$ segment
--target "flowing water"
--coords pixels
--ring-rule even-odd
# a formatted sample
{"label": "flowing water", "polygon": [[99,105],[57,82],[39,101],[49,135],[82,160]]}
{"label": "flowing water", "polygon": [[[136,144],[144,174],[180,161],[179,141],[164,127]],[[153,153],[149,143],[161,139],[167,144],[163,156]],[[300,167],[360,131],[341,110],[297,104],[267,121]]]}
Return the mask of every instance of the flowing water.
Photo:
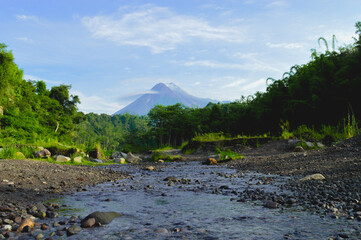
{"label": "flowing water", "polygon": [[[132,179],[128,178],[115,183],[102,184],[87,191],[75,193],[60,200],[60,203],[71,206],[63,215],[77,215],[84,217],[94,211],[114,211],[125,214],[121,217],[115,218],[110,224],[91,229],[85,229],[79,233],[69,239],[327,239],[331,236],[336,236],[345,229],[351,229],[357,226],[357,222],[339,219],[323,218],[302,210],[298,207],[275,209],[264,208],[260,202],[244,202],[230,201],[237,197],[236,192],[240,192],[248,188],[261,188],[266,191],[279,191],[278,185],[288,180],[286,178],[256,173],[242,173],[236,170],[220,166],[206,166],[196,162],[187,163],[169,163],[160,171],[151,171],[141,170],[125,165],[113,165],[113,169],[131,173]],[[256,184],[259,179],[271,178],[276,179],[269,184]],[[163,179],[169,177],[176,177],[179,181],[171,184]]]}

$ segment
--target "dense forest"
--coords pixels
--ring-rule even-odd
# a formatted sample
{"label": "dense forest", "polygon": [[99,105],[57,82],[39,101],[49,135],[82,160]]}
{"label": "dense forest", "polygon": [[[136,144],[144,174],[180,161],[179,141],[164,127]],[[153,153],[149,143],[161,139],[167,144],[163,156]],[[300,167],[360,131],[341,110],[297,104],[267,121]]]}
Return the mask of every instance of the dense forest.
{"label": "dense forest", "polygon": [[84,114],[77,111],[77,104],[81,102],[78,97],[69,95],[70,86],[63,85],[52,87],[49,91],[46,87],[46,84],[42,81],[23,80],[23,72],[14,62],[14,58],[12,52],[7,50],[5,44],[0,44],[0,135],[1,141],[5,144],[24,143],[40,141],[47,141],[50,139],[57,139],[60,141],[68,142],[72,141],[72,136],[75,125],[84,119]]}
{"label": "dense forest", "polygon": [[353,45],[342,47],[335,51],[335,38],[333,38],[332,51],[329,50],[327,41],[323,38],[319,38],[319,44],[324,43],[327,50],[323,53],[312,52],[311,61],[303,65],[292,66],[289,71],[284,74],[282,79],[267,79],[269,84],[265,92],[257,92],[254,96],[243,97],[238,101],[225,104],[211,104],[201,109],[190,109],[179,104],[172,106],[157,106],[150,111],[149,116],[153,132],[158,144],[179,145],[185,140],[189,140],[197,134],[219,132],[232,136],[270,133],[276,135],[280,133],[285,123],[291,130],[301,126],[318,129],[326,125],[337,126],[346,118],[352,116],[353,120],[361,118],[361,22],[357,22],[356,27],[356,33],[358,37]]}
{"label": "dense forest", "polygon": [[81,99],[68,93],[71,86],[64,85],[54,86],[49,90],[43,81],[23,80],[23,72],[14,62],[14,58],[11,51],[7,50],[6,45],[0,43],[0,134],[1,144],[19,144],[52,141],[52,140],[75,144],[86,147],[97,143],[110,150],[139,150],[153,148],[166,145],[177,146],[191,139],[198,134],[221,132],[229,136],[262,134],[267,133],[278,135],[286,124],[291,130],[301,126],[319,129],[327,125],[332,126],[337,126],[350,115],[355,120],[361,118],[361,38],[361,22],[357,22],[356,27],[356,37],[354,44],[335,49],[334,37],[331,51],[325,38],[319,38],[319,44],[325,44],[326,50],[323,54],[312,50],[311,59],[307,64],[292,66],[289,72],[285,73],[281,79],[267,78],[268,87],[265,92],[258,92],[251,96],[246,97],[242,96],[239,101],[223,104],[217,104],[209,103],[205,108],[187,108],[180,104],[169,106],[156,106],[149,112],[148,116],[137,116],[128,114],[111,116],[104,114],[84,114],[76,109]]}

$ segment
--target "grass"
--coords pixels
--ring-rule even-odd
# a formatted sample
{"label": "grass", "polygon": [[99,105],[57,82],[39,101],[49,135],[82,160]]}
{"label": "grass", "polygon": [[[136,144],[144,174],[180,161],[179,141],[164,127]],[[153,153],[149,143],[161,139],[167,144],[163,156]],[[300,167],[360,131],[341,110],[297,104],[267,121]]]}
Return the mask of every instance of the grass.
{"label": "grass", "polygon": [[216,154],[220,154],[220,158],[219,162],[220,161],[230,160],[243,159],[243,157],[242,155],[232,151],[233,150],[228,149],[224,149],[222,150],[218,148],[216,148],[215,151]]}
{"label": "grass", "polygon": [[162,160],[166,162],[171,162],[183,160],[181,159],[183,158],[179,155],[175,155],[173,156],[166,154],[162,151],[154,151],[152,157],[151,156],[151,161],[157,162],[158,160]]}

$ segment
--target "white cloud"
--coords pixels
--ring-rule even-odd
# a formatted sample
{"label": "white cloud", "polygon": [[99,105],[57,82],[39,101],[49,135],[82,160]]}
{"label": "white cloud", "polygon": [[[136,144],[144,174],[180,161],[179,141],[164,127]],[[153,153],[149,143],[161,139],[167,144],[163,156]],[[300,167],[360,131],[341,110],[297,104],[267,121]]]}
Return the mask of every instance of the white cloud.
{"label": "white cloud", "polygon": [[258,63],[258,62],[242,64],[226,63],[215,62],[207,60],[202,60],[198,61],[192,61],[184,63],[184,66],[192,67],[193,66],[197,66],[213,68],[225,69],[236,70],[260,71],[262,70],[265,71],[273,71],[278,72],[279,70],[268,65],[263,63]]}
{"label": "white cloud", "polygon": [[73,95],[77,95],[80,99],[81,102],[78,107],[81,112],[88,113],[93,112],[97,113],[101,113],[112,114],[125,106],[123,106],[118,104],[114,101],[110,101],[104,98],[94,95],[90,96],[83,93],[79,91],[71,91],[72,96]]}
{"label": "white cloud", "polygon": [[121,45],[129,45],[145,47],[149,47],[153,53],[160,53],[169,50],[173,50],[180,44],[192,41],[194,39],[204,40],[209,41],[209,40],[229,42],[243,42],[245,39],[245,29],[233,26],[213,26],[205,20],[195,17],[177,14],[164,7],[146,6],[132,12],[127,13],[120,16],[105,16],[83,17],[82,22],[93,35],[95,37],[109,40]]}
{"label": "white cloud", "polygon": [[266,79],[262,78],[258,80],[247,84],[242,86],[240,89],[242,91],[247,92],[254,95],[255,91],[264,91],[266,87]]}
{"label": "white cloud", "polygon": [[229,88],[233,88],[237,86],[239,86],[245,83],[247,81],[244,79],[238,79],[234,81],[232,81],[232,82],[221,87],[221,89]]}
{"label": "white cloud", "polygon": [[61,82],[57,81],[49,80],[41,78],[36,76],[25,74],[24,73],[23,78],[26,80],[44,81],[45,83],[53,85],[57,85],[62,84]]}
{"label": "white cloud", "polygon": [[15,16],[18,21],[30,21],[39,22],[39,20],[36,16],[24,15],[17,15]]}
{"label": "white cloud", "polygon": [[29,43],[33,43],[33,40],[28,38],[29,37],[17,37],[16,39],[21,41]]}
{"label": "white cloud", "polygon": [[294,49],[298,49],[303,47],[302,44],[298,43],[280,43],[276,44],[268,42],[267,44],[266,42],[266,46],[270,47],[271,48],[277,48]]}

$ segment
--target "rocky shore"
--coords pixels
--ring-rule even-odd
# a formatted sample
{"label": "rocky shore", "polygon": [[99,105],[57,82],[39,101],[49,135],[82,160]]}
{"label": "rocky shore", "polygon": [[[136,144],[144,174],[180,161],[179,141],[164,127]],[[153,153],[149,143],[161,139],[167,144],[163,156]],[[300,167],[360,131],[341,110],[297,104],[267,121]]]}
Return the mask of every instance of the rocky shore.
{"label": "rocky shore", "polygon": [[[361,222],[361,136],[359,136],[324,149],[301,152],[294,152],[294,140],[286,140],[267,143],[257,148],[242,148],[237,151],[243,155],[243,159],[227,162],[223,164],[242,172],[254,171],[269,174],[275,174],[283,176],[290,176],[289,181],[283,185],[275,192],[264,191],[256,187],[273,183],[272,177],[262,177],[251,182],[248,189],[232,192],[232,200],[240,202],[252,201],[258,204],[263,204],[265,208],[276,208],[285,209],[293,207],[312,212],[324,218],[336,219],[341,218],[351,221]],[[22,233],[28,231],[27,239],[41,239],[45,238],[43,234],[49,228],[55,231],[50,235],[56,237],[76,234],[80,230],[81,219],[74,216],[64,221],[56,219],[59,205],[46,201],[61,195],[77,191],[86,191],[88,186],[93,186],[105,182],[116,182],[126,176],[120,172],[105,168],[97,168],[85,166],[75,166],[52,164],[40,161],[20,160],[0,160],[0,239],[7,238],[18,238],[16,232],[25,220],[31,218],[36,219],[32,229],[21,229]],[[146,163],[132,165],[132,168],[151,173],[153,171],[162,171],[164,164],[144,162]],[[361,238],[361,225],[356,229],[340,233],[333,239],[356,238]],[[207,153],[196,155],[183,155],[185,161],[206,160]],[[301,181],[301,178],[311,174],[321,174],[326,179]],[[226,187],[213,190],[215,194],[228,193]],[[49,220],[39,221],[45,218]],[[175,184],[171,182],[168,186]]]}
{"label": "rocky shore", "polygon": [[[54,218],[58,216],[57,209],[60,207],[56,204],[48,203],[42,204],[42,202],[57,198],[64,194],[70,193],[76,191],[86,191],[88,187],[96,185],[105,182],[115,182],[125,177],[125,174],[104,168],[98,168],[87,166],[76,166],[52,164],[47,162],[30,160],[0,160],[0,239],[5,238],[13,237],[17,229],[21,224],[24,219],[35,217],[39,219],[48,218]],[[48,228],[50,225],[37,223],[34,228],[42,229]]]}

